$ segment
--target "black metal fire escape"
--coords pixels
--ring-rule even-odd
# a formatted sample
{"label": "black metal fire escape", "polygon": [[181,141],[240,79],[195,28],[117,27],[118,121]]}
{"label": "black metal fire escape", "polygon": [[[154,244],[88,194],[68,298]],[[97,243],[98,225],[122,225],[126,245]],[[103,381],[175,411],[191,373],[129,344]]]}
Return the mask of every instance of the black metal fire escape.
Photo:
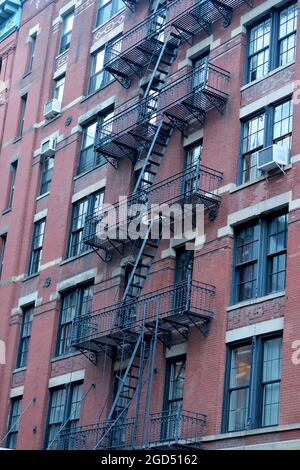
{"label": "black metal fire escape", "polygon": [[[126,89],[130,86],[132,77],[150,74],[143,99],[132,105],[122,105],[123,111],[117,112],[111,120],[97,126],[95,150],[103,155],[117,170],[120,158],[127,158],[133,164],[141,160],[141,169],[128,205],[139,203],[148,206],[154,194],[164,194],[163,182],[155,184],[155,178],[172,134],[176,128],[186,133],[190,122],[196,119],[203,126],[206,111],[214,108],[222,112],[228,99],[226,87],[230,74],[214,65],[207,64],[194,70],[183,71],[167,81],[178,48],[182,42],[202,30],[210,34],[212,23],[223,17],[225,27],[230,23],[232,10],[248,0],[207,0],[198,2],[181,0],[175,0],[152,14],[149,18],[111,45],[110,59],[104,66]],[[154,239],[151,235],[152,228],[159,221],[150,219],[145,222],[146,231],[142,240],[132,240],[136,253],[121,302],[116,306],[87,318],[75,320],[73,327],[73,345],[81,350],[106,351],[110,347],[117,347],[122,359],[126,354],[128,361],[126,369],[119,378],[119,386],[106,421],[102,427],[97,425],[92,448],[122,448],[125,432],[132,429],[131,446],[136,441],[141,394],[144,374],[147,365],[146,401],[143,414],[145,423],[151,424],[150,411],[156,348],[158,339],[169,347],[172,329],[186,337],[190,323],[207,335],[209,322],[213,316],[209,307],[203,307],[203,299],[212,297],[214,292],[212,287],[198,285],[189,279],[185,283],[141,300],[141,293],[159,244],[160,235]],[[175,198],[182,203],[200,201],[213,211],[218,207],[220,199],[216,191],[217,186],[209,187],[198,182],[202,174],[216,183],[222,181],[222,174],[200,166],[190,170],[193,175],[182,196],[182,178],[186,184],[186,173],[172,177],[172,184],[178,184]],[[84,231],[84,242],[97,250],[104,250],[107,262],[111,257],[107,254],[114,250],[123,253],[127,241],[119,241],[121,222],[129,223],[135,216],[126,215],[125,220],[117,220],[118,229],[115,238],[108,236],[101,239],[98,235],[99,227],[105,232],[104,214],[87,218]],[[128,410],[135,401],[134,417],[129,421]],[[138,0],[123,0],[127,6],[133,7]],[[74,434],[74,439],[81,439],[81,432],[90,433],[90,429]],[[159,202],[171,202],[169,197]]]}

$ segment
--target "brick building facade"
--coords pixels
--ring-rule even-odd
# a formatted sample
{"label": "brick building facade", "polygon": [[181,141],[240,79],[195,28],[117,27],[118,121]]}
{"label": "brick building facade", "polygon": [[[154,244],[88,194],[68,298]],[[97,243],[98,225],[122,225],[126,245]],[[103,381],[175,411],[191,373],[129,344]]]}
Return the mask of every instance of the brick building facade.
{"label": "brick building facade", "polygon": [[[204,449],[245,448],[300,448],[300,382],[298,351],[300,345],[299,278],[300,140],[297,129],[300,49],[297,32],[298,2],[272,0],[172,1],[124,0],[4,0],[0,6],[0,111],[1,133],[0,176],[0,360],[0,446],[21,449],[72,449],[198,446]],[[112,237],[103,242],[98,236],[102,205],[118,203],[120,194],[139,202],[204,204],[204,243],[195,250],[186,249],[186,239],[149,239],[119,243]]]}

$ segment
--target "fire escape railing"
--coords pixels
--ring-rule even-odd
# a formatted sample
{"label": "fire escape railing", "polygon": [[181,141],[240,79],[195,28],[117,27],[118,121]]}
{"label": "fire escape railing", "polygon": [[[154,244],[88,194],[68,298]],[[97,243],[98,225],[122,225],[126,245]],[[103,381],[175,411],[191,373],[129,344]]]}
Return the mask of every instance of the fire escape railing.
{"label": "fire escape railing", "polygon": [[131,84],[131,77],[135,75],[142,77],[145,70],[152,62],[153,66],[159,57],[165,41],[169,47],[164,52],[168,56],[179,46],[178,37],[174,34],[169,34],[173,28],[171,24],[166,24],[167,6],[160,9],[151,15],[108,45],[106,55],[107,59],[103,67],[116,78],[125,88],[129,88]]}
{"label": "fire escape railing", "polygon": [[117,160],[124,156],[134,162],[141,151],[146,152],[151,143],[160,116],[165,115],[176,124],[182,123],[186,126],[189,121],[196,118],[203,124],[205,113],[210,109],[215,107],[222,112],[229,96],[227,89],[230,73],[215,65],[210,63],[200,66],[188,72],[183,70],[178,79],[178,74],[170,77],[169,83],[158,93],[154,93],[149,97],[115,115],[103,124],[100,120],[97,127],[95,142],[95,150],[100,153],[106,158]]}
{"label": "fire escape railing", "polygon": [[149,327],[155,321],[158,311],[160,320],[165,324],[163,331],[165,333],[177,324],[186,331],[190,325],[207,325],[214,317],[213,300],[215,293],[215,287],[189,279],[183,282],[141,296],[135,301],[125,303],[121,302],[115,305],[95,311],[83,317],[74,319],[72,330],[72,345],[81,349],[85,348],[92,351],[99,351],[98,344],[116,345],[115,338],[127,331],[129,343],[131,340],[130,335],[132,334],[133,342],[136,338],[136,334],[144,320]]}
{"label": "fire escape railing", "polygon": [[[160,448],[166,446],[173,448],[187,446],[200,447],[201,439],[206,422],[206,415],[198,413],[182,410],[180,414],[175,412],[165,411],[151,414],[147,424],[147,436],[145,439],[145,429],[140,422],[136,427],[134,418],[127,418],[118,422],[107,422],[78,427],[72,430],[67,430],[61,433],[55,442],[52,448],[54,450],[90,450],[96,447],[103,450],[114,449],[127,449]],[[97,447],[100,438],[101,442]]]}
{"label": "fire escape railing", "polygon": [[107,53],[108,60],[105,65],[106,70],[113,74],[118,81],[127,88],[131,85],[130,77],[134,75],[142,76],[143,68],[156,60],[163,45],[164,41],[169,40],[171,45],[175,45],[176,41],[175,36],[167,36],[172,32],[183,41],[202,31],[210,35],[212,31],[212,24],[222,19],[226,28],[231,22],[232,15],[234,10],[244,4],[253,5],[252,0],[175,0],[159,8],[144,20],[109,45]]}
{"label": "fire escape railing", "polygon": [[230,77],[230,73],[212,63],[207,63],[188,71],[184,69],[180,72],[169,77],[168,84],[160,91],[157,109],[157,114],[163,114],[167,117],[182,130],[186,129],[186,127],[191,120],[197,119],[203,126],[205,115],[210,109],[215,108],[222,113],[229,98],[228,87]]}
{"label": "fire escape railing", "polygon": [[224,27],[228,27],[231,22],[233,11],[239,7],[246,4],[252,8],[253,0],[202,0],[198,1],[192,0],[175,0],[172,5],[172,18],[169,14],[169,20],[178,32],[180,32],[186,39],[202,31],[210,35],[212,31],[212,24],[222,19]]}
{"label": "fire escape railing", "polygon": [[[223,178],[223,174],[220,172],[207,167],[199,163],[191,166],[184,171],[151,186],[131,194],[128,198],[105,209],[100,214],[88,216],[85,221],[83,236],[83,242],[88,245],[98,248],[106,244],[107,238],[116,239],[119,232],[117,227],[126,227],[135,217],[142,217],[142,213],[151,216],[151,209],[154,205],[158,206],[178,204],[182,205],[187,204],[203,204],[209,210],[210,218],[215,217],[215,213],[221,201],[221,197],[218,193],[218,189]],[[113,249],[114,245],[109,246]]]}

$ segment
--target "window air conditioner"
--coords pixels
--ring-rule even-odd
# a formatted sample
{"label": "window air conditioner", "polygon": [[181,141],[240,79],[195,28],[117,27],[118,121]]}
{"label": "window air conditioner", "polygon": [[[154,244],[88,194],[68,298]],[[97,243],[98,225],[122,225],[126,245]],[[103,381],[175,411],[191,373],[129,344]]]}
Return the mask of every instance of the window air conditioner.
{"label": "window air conditioner", "polygon": [[61,102],[56,99],[52,99],[45,104],[44,113],[44,117],[48,120],[49,120],[60,114],[61,108]]}
{"label": "window air conditioner", "polygon": [[56,138],[50,138],[50,139],[41,144],[41,155],[45,156],[46,157],[52,157],[55,155],[56,143]]}
{"label": "window air conditioner", "polygon": [[278,168],[278,166],[287,166],[290,162],[290,150],[286,147],[276,144],[274,144],[261,150],[257,152],[257,169],[266,172],[268,172],[274,169]]}

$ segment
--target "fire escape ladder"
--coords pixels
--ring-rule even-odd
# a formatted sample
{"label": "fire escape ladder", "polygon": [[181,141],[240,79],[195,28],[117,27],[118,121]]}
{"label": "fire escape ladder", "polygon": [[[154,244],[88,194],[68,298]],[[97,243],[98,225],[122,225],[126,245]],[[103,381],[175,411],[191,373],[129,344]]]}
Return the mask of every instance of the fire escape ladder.
{"label": "fire escape ladder", "polygon": [[[125,372],[119,379],[118,389],[106,421],[107,425],[102,434],[94,449],[98,449],[105,447],[105,443],[109,438],[112,446],[118,446],[119,442],[116,442],[121,439],[122,431],[122,424],[126,418],[130,405],[134,398],[136,398],[137,392],[141,391],[143,374],[149,355],[149,342],[145,335],[145,328],[143,323],[141,330],[133,349]],[[104,446],[100,445],[103,441]]]}
{"label": "fire escape ladder", "polygon": [[168,32],[153,69],[151,73],[151,76],[144,96],[146,97],[150,96],[151,90],[156,91],[160,90],[164,84],[169,73],[171,67],[177,55],[177,50],[181,43],[182,39],[179,35],[171,31]]}
{"label": "fire escape ladder", "polygon": [[122,298],[122,302],[126,305],[126,303],[137,299],[141,293],[145,280],[146,279],[157,250],[159,243],[159,239],[155,240],[151,240],[151,232],[155,223],[155,219],[149,223],[147,231],[143,240],[136,258],[131,272]]}
{"label": "fire escape ladder", "polygon": [[143,163],[139,176],[136,182],[134,190],[134,194],[149,188],[154,182],[155,177],[157,173],[166,149],[173,132],[174,128],[173,126],[165,122],[163,118],[161,118],[146,156]]}

